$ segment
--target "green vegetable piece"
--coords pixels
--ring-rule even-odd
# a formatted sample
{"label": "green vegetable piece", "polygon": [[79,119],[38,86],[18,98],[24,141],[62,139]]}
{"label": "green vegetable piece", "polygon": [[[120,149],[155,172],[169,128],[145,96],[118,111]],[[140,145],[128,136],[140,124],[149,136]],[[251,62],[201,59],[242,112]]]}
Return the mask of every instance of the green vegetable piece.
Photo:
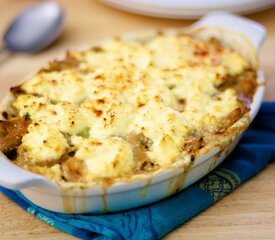
{"label": "green vegetable piece", "polygon": [[85,128],[80,131],[80,132],[75,135],[80,136],[84,138],[88,138],[90,136],[89,131],[90,133],[90,127],[85,127]]}

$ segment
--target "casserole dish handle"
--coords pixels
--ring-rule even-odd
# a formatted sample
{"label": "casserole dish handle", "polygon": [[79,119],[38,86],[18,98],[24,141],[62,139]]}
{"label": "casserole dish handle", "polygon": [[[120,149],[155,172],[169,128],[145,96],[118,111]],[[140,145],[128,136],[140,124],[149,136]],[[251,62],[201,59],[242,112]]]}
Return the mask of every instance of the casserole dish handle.
{"label": "casserole dish handle", "polygon": [[12,163],[0,152],[0,185],[6,188],[13,189],[11,190],[16,190],[36,185],[51,185],[50,181],[45,180],[45,178],[39,175],[26,171],[22,168],[18,167]]}
{"label": "casserole dish handle", "polygon": [[266,29],[260,24],[256,22],[249,19],[238,16],[230,13],[224,12],[212,12],[204,17],[200,20],[193,24],[192,27],[194,29],[206,26],[213,26],[220,27],[233,30],[233,31],[238,32],[246,36],[250,41],[254,47],[257,52],[258,52],[262,45],[264,41],[266,34]]}

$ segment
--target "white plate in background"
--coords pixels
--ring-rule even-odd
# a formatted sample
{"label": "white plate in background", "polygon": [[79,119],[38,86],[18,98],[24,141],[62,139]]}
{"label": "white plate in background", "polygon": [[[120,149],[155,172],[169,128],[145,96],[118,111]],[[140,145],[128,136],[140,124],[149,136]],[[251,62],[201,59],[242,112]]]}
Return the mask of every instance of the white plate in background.
{"label": "white plate in background", "polygon": [[136,13],[143,15],[159,17],[170,18],[184,19],[197,18],[211,11],[225,11],[237,13],[249,13],[259,11],[270,7],[275,5],[275,0],[99,0],[99,1],[120,9],[131,12]]}

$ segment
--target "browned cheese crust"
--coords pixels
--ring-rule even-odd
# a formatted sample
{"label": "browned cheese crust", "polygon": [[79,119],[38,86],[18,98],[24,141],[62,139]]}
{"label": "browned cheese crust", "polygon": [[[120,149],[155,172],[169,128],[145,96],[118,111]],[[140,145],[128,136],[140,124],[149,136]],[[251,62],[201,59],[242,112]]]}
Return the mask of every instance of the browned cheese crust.
{"label": "browned cheese crust", "polygon": [[117,181],[125,181],[138,174],[151,173],[174,166],[188,168],[196,157],[207,152],[214,145],[223,148],[229,143],[228,136],[238,135],[248,127],[250,105],[257,88],[257,73],[255,67],[235,51],[225,47],[218,39],[210,38],[205,42],[188,35],[181,34],[172,36],[159,35],[144,42],[128,41],[117,39],[85,51],[68,52],[64,60],[55,60],[21,85],[10,89],[13,100],[1,112],[0,131],[0,149],[14,163],[30,171],[44,175],[58,182],[69,182],[80,183],[95,182],[99,184],[110,184]]}

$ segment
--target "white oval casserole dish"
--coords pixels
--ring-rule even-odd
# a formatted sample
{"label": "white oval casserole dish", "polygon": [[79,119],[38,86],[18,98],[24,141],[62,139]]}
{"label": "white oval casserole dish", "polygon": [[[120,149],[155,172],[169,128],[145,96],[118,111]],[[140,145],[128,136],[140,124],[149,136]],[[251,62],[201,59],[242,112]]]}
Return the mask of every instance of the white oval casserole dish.
{"label": "white oval casserole dish", "polygon": [[[225,158],[234,148],[241,137],[241,133],[230,135],[230,139],[225,139],[226,147],[221,149],[217,146],[212,148],[205,154],[201,155],[195,159],[192,167],[188,169],[179,168],[175,165],[168,169],[163,169],[150,174],[137,175],[128,182],[113,184],[107,188],[98,186],[87,188],[69,187],[65,189],[56,183],[44,177],[24,170],[11,163],[0,151],[0,184],[5,187],[13,190],[17,190],[33,203],[48,210],[64,213],[103,213],[120,211],[145,205],[165,198],[187,187],[204,176],[222,162]],[[229,14],[225,13],[212,13],[203,18],[198,22],[191,26],[188,30],[195,31],[204,27],[214,27],[223,28],[225,32],[231,30],[241,33],[247,37],[250,41],[238,42],[234,37],[234,33],[231,37],[231,44],[241,48],[240,44],[252,44],[257,51],[259,50],[266,34],[265,29],[260,25],[252,21]],[[264,75],[258,70],[258,80],[259,85],[253,99],[249,113],[250,117],[249,122],[253,120],[257,113],[263,98],[264,90]],[[157,31],[149,31],[151,32],[130,34],[122,36],[123,39],[138,39],[147,38],[155,35]],[[168,34],[182,32],[187,32],[180,29],[165,30],[163,34]],[[219,35],[221,31],[217,31],[217,38],[228,37],[229,35]],[[201,38],[207,38],[207,35],[202,34]],[[241,119],[234,124],[234,125],[243,120]]]}

